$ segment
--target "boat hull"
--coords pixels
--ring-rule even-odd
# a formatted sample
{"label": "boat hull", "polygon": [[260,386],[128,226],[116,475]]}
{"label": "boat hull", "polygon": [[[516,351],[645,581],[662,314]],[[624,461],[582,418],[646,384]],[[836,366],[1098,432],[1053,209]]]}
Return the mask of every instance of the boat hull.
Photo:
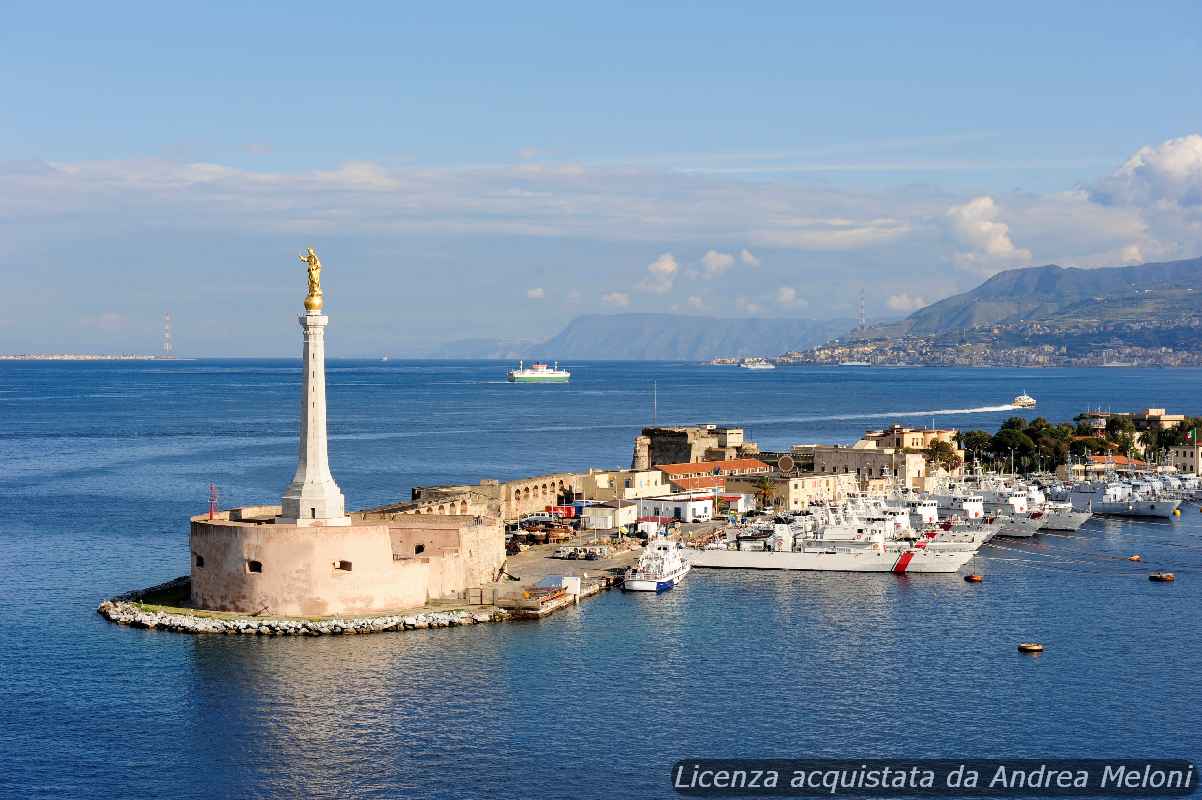
{"label": "boat hull", "polygon": [[654,592],[658,593],[669,590],[679,584],[688,573],[691,565],[686,565],[681,569],[671,575],[659,577],[649,577],[627,578],[623,580],[622,589],[626,591]]}
{"label": "boat hull", "polygon": [[518,376],[510,375],[507,380],[512,383],[569,383],[570,377],[553,376],[549,377],[543,376]]}
{"label": "boat hull", "polygon": [[1080,529],[1092,515],[1089,511],[1063,510],[1046,512],[1048,520],[1043,529],[1053,531],[1065,531],[1074,532]]}
{"label": "boat hull", "polygon": [[770,570],[896,573],[955,573],[970,560],[976,552],[937,552],[919,549],[899,553],[895,551],[880,553],[867,550],[862,552],[776,551],[703,550],[690,552],[690,563],[697,568],[761,569]]}
{"label": "boat hull", "polygon": [[[1095,501],[1091,503],[1092,513],[1096,515],[1119,517],[1171,519],[1180,505],[1181,500],[1133,500],[1116,502],[1102,501]],[[1078,505],[1077,497],[1074,497],[1074,508]]]}

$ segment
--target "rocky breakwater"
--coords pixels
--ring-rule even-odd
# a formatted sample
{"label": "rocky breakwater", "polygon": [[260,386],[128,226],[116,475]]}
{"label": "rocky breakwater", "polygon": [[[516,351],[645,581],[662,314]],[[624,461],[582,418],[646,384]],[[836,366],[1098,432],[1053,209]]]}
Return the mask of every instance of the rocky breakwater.
{"label": "rocky breakwater", "polygon": [[381,632],[453,627],[503,621],[510,616],[506,611],[493,609],[472,612],[460,609],[403,614],[312,619],[278,618],[222,614],[190,613],[186,609],[166,608],[152,603],[157,598],[187,595],[191,580],[184,576],[160,585],[124,594],[101,602],[97,610],[100,615],[112,622],[130,627],[198,634],[293,636],[353,635]]}

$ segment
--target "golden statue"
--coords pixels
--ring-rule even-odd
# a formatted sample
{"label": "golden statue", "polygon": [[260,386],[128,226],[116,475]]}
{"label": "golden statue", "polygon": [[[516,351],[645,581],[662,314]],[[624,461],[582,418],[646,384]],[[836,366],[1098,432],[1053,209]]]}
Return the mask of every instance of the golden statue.
{"label": "golden statue", "polygon": [[311,312],[319,311],[323,305],[323,295],[320,283],[321,273],[321,263],[314,249],[310,246],[305,254],[298,255],[298,259],[307,264],[308,294],[304,302],[305,308]]}

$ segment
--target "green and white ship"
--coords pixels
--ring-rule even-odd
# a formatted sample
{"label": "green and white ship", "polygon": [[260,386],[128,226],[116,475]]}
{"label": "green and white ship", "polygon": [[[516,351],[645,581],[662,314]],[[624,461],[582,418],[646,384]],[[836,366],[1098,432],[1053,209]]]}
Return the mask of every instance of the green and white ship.
{"label": "green and white ship", "polygon": [[534,362],[528,369],[524,365],[524,361],[520,361],[518,369],[508,371],[507,381],[517,383],[566,383],[570,380],[571,374],[568,370],[560,370],[556,361],[553,367],[544,362]]}

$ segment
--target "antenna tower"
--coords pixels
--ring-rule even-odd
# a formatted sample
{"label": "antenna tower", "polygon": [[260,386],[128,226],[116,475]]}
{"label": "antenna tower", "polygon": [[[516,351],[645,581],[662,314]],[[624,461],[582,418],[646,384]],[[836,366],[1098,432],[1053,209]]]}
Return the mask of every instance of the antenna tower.
{"label": "antenna tower", "polygon": [[163,353],[164,357],[171,358],[173,354],[172,332],[171,328],[172,322],[171,312],[165,312],[164,317],[163,348]]}
{"label": "antenna tower", "polygon": [[865,303],[865,294],[862,288],[859,293],[858,316],[858,329],[863,330],[866,326]]}

